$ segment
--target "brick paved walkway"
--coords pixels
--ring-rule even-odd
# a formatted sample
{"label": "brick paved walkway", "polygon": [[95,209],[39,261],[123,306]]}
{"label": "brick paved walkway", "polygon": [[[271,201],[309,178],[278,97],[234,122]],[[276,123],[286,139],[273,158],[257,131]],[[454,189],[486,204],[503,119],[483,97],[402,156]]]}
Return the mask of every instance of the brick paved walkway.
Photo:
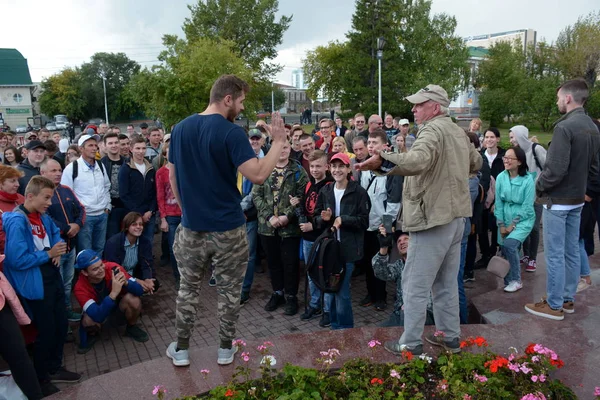
{"label": "brick paved walkway", "polygon": [[[170,266],[162,267],[157,265],[157,275],[161,282],[161,289],[154,295],[144,297],[141,324],[151,337],[147,343],[138,343],[120,334],[124,331],[124,327],[104,326],[100,339],[91,351],[84,355],[76,354],[76,343],[65,344],[65,365],[67,369],[81,373],[87,379],[149,360],[164,357],[167,345],[176,338],[174,325],[176,292]],[[271,314],[263,309],[272,292],[267,273],[256,273],[251,293],[251,300],[242,307],[239,321],[237,337],[248,339],[279,336],[290,333],[318,332],[324,329],[318,326],[318,318],[308,321],[300,321],[300,312],[295,316],[284,316],[282,307]],[[191,339],[191,346],[203,347],[218,345],[218,321],[216,313],[216,287],[208,287],[208,281],[203,284],[201,295],[201,308],[197,317],[195,330]],[[366,295],[365,275],[352,279],[352,288],[353,308],[356,327],[373,326],[386,319],[391,311],[396,286],[392,283],[388,283],[388,310],[379,313],[371,307],[367,308],[358,306],[358,302]],[[300,309],[303,310],[304,280],[300,280]],[[160,246],[155,246],[155,259],[160,259]]]}

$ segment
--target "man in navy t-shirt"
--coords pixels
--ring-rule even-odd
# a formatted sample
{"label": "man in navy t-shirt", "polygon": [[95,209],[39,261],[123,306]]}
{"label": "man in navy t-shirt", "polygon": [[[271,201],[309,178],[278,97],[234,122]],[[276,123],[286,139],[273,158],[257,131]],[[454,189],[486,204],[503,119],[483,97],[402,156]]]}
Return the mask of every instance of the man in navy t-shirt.
{"label": "man in navy t-shirt", "polygon": [[175,366],[186,366],[190,363],[188,354],[189,342],[200,299],[200,283],[213,263],[218,289],[218,306],[220,346],[218,352],[218,364],[224,365],[232,363],[238,347],[232,344],[239,314],[241,288],[247,265],[248,253],[244,214],[240,206],[241,196],[237,188],[237,171],[253,183],[262,184],[273,171],[287,138],[282,119],[278,113],[274,113],[270,131],[272,141],[271,150],[263,159],[258,159],[250,145],[244,130],[233,123],[237,115],[245,109],[243,103],[249,88],[248,84],[234,75],[223,75],[214,83],[210,93],[210,103],[204,112],[190,116],[177,124],[172,132],[169,155],[170,183],[182,211],[182,222],[176,233],[173,249],[181,276],[181,281],[177,299],[176,318],[177,341],[170,344],[166,353]]}

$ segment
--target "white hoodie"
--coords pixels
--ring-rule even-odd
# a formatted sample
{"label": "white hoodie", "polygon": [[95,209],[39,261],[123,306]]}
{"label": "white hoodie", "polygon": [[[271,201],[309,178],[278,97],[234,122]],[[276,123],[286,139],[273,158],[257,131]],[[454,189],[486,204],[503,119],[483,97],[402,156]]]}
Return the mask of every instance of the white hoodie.
{"label": "white hoodie", "polygon": [[[510,130],[514,135],[519,147],[526,153],[526,160],[529,170],[534,176],[536,182],[542,170],[537,165],[533,152],[533,142],[528,139],[528,135],[529,133],[528,128],[522,125],[518,125],[511,128]],[[535,148],[537,159],[539,163],[543,168],[545,164],[547,151],[543,146],[538,144]]]}

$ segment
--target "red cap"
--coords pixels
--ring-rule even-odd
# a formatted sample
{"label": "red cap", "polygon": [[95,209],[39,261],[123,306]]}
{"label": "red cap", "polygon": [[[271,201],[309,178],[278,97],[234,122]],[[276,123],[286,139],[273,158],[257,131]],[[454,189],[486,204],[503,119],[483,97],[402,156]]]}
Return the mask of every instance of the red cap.
{"label": "red cap", "polygon": [[344,153],[339,152],[334,155],[333,156],[330,160],[330,164],[331,163],[335,160],[339,160],[343,162],[346,165],[350,165],[350,159],[348,155]]}

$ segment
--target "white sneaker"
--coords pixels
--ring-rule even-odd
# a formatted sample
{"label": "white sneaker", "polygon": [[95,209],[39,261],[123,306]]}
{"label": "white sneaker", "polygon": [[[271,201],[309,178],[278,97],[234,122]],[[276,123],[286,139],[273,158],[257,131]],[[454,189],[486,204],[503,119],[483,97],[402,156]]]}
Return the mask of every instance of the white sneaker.
{"label": "white sneaker", "polygon": [[504,289],[505,292],[511,292],[509,293],[515,292],[521,289],[522,289],[523,286],[521,282],[515,281],[513,281],[509,283]]}
{"label": "white sneaker", "polygon": [[586,279],[581,277],[577,286],[576,292],[580,292],[590,287],[591,285],[591,283],[587,283]]}
{"label": "white sneaker", "polygon": [[189,353],[187,349],[182,349],[178,351],[176,350],[177,342],[172,342],[168,347],[166,351],[167,358],[170,358],[175,366],[190,366]]}
{"label": "white sneaker", "polygon": [[234,357],[238,350],[238,346],[233,345],[231,349],[227,349],[219,348],[218,351],[218,356],[217,363],[220,365],[227,365],[232,363],[234,359]]}

